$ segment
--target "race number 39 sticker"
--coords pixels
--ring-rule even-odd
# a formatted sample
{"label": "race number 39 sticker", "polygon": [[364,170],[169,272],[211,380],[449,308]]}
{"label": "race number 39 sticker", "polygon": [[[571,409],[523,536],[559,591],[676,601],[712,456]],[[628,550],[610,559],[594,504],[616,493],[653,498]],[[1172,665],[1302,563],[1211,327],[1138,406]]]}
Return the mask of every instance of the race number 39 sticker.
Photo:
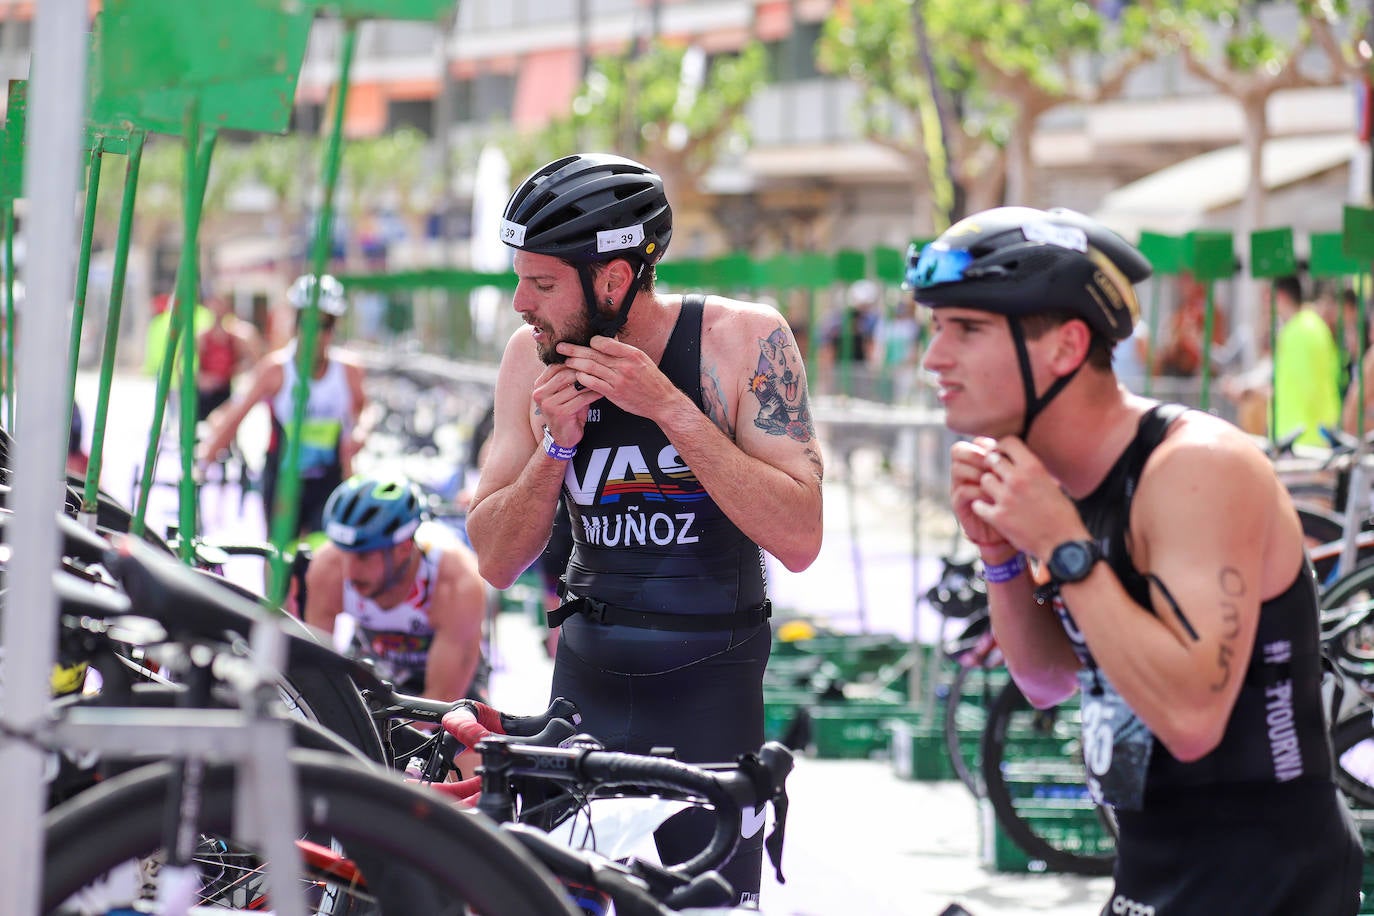
{"label": "race number 39 sticker", "polygon": [[523,245],[525,240],[526,230],[525,226],[511,221],[502,219],[501,228],[501,241],[509,245],[518,247]]}
{"label": "race number 39 sticker", "polygon": [[644,228],[641,223],[631,226],[615,229],[598,231],[596,238],[598,252],[603,252],[636,248],[644,239]]}
{"label": "race number 39 sticker", "polygon": [[1096,801],[1104,802],[1125,810],[1138,810],[1142,807],[1146,775],[1153,744],[1153,735],[1132,711],[1099,670],[1080,669],[1082,745],[1089,790]]}

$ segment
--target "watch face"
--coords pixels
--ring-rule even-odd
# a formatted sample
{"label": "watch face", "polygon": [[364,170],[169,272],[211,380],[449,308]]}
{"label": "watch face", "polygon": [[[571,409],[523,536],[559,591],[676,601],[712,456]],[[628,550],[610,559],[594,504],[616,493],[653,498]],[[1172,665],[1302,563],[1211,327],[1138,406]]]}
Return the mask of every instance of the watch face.
{"label": "watch face", "polygon": [[1053,551],[1050,562],[1051,572],[1054,576],[1062,581],[1073,582],[1086,577],[1096,560],[1094,553],[1088,544],[1078,541],[1071,541],[1060,545]]}

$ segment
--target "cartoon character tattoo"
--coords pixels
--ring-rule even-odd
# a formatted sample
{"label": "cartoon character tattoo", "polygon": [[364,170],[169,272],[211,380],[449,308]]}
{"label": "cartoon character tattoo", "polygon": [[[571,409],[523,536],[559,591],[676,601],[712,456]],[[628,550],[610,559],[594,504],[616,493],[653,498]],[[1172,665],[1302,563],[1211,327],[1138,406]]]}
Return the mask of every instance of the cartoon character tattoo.
{"label": "cartoon character tattoo", "polygon": [[807,442],[813,438],[814,432],[805,395],[805,381],[801,372],[800,359],[795,346],[783,328],[779,327],[766,338],[759,339],[760,358],[749,388],[760,401],[760,411],[754,422],[755,426],[771,435],[785,435],[799,442]]}

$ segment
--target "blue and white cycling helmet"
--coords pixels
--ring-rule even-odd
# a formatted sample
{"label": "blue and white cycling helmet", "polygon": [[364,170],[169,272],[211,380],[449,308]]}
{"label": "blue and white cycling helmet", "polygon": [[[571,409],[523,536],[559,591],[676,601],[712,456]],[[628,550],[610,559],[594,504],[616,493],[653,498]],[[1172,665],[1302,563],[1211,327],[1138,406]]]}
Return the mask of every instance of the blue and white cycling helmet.
{"label": "blue and white cycling helmet", "polygon": [[362,552],[387,548],[411,539],[426,514],[424,497],[418,486],[400,476],[369,476],[354,475],[339,485],[329,497],[323,512],[325,535],[340,549],[350,552]]}
{"label": "blue and white cycling helmet", "polygon": [[[318,307],[322,313],[338,317],[344,315],[347,309],[347,302],[342,284],[332,275],[326,274],[321,277]],[[296,310],[308,308],[311,288],[314,284],[315,276],[307,274],[298,277],[292,284],[288,292],[288,301]]]}

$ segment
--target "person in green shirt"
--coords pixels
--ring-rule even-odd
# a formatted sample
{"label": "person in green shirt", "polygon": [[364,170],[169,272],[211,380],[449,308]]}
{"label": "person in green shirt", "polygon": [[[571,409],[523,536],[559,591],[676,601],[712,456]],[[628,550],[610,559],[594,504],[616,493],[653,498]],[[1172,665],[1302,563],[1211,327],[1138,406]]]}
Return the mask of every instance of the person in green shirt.
{"label": "person in green shirt", "polygon": [[1274,383],[1271,433],[1279,439],[1301,430],[1297,443],[1320,446],[1329,444],[1321,431],[1323,427],[1333,430],[1341,420],[1342,408],[1340,394],[1340,354],[1332,333],[1322,316],[1304,302],[1301,281],[1294,275],[1273,280],[1272,296],[1279,326],[1274,349]]}

